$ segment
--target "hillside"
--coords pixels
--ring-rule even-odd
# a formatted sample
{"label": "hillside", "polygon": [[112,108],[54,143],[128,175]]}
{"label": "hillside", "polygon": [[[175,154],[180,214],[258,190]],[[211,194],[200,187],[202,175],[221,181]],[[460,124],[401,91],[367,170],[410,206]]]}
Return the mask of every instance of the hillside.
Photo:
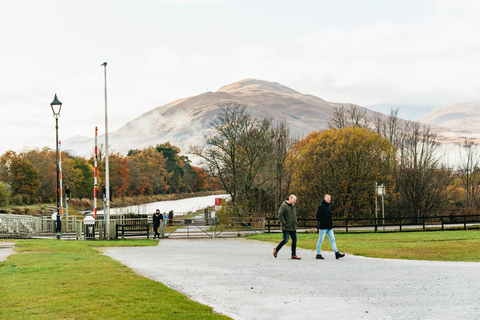
{"label": "hillside", "polygon": [[432,125],[437,133],[441,136],[450,140],[461,141],[468,137],[469,138],[480,139],[480,101],[476,102],[450,105],[439,107],[424,115],[419,118],[418,121]]}
{"label": "hillside", "polygon": [[[139,149],[160,143],[169,142],[179,147],[185,152],[193,145],[202,145],[204,141],[204,136],[210,133],[209,128],[219,111],[218,106],[229,103],[246,105],[248,112],[257,117],[265,117],[269,116],[279,120],[285,120],[289,123],[293,134],[300,137],[313,131],[327,128],[327,123],[332,113],[333,108],[342,104],[329,102],[312,95],[303,94],[277,83],[252,79],[246,79],[221,87],[217,92],[207,92],[196,96],[180,99],[152,110],[129,122],[125,126],[114,132],[109,134],[110,149],[125,154],[131,149]],[[79,155],[89,156],[93,150],[94,138],[82,139],[76,138],[63,141],[64,150],[70,150]],[[98,141],[104,141],[104,136],[99,136]],[[372,115],[373,111],[367,110]]]}

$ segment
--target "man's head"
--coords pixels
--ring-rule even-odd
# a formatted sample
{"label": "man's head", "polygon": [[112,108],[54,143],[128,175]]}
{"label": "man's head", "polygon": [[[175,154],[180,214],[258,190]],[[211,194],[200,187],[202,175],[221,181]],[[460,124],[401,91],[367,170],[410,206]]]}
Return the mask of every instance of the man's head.
{"label": "man's head", "polygon": [[330,203],[331,199],[331,196],[329,194],[325,194],[324,197],[325,202]]}
{"label": "man's head", "polygon": [[159,209],[156,209],[156,212],[157,214],[161,212],[160,211]]}
{"label": "man's head", "polygon": [[297,197],[294,195],[290,195],[288,201],[290,204],[294,205],[296,203]]}

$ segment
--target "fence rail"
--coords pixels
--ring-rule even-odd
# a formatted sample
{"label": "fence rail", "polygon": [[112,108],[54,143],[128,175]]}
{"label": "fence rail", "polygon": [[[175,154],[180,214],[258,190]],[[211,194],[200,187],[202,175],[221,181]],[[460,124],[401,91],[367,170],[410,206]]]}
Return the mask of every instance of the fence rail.
{"label": "fence rail", "polygon": [[[424,230],[435,228],[439,228],[443,231],[446,226],[462,227],[466,231],[468,226],[480,226],[480,214],[475,215],[442,216],[430,217],[408,217],[382,218],[342,219],[332,219],[334,224],[334,229],[343,230],[347,232],[356,230],[365,231],[371,230],[378,233],[379,229],[404,231],[405,229],[420,228]],[[280,223],[278,218],[265,218],[265,232],[268,233],[279,231],[280,227]],[[316,219],[298,219],[298,229],[306,229],[313,228],[318,229]]]}
{"label": "fence rail", "polygon": [[[218,238],[233,237],[248,234],[279,232],[280,226],[278,218],[231,218],[221,217],[213,218],[207,213],[199,215],[179,216],[174,217],[172,212],[161,229],[163,236],[170,238]],[[455,227],[465,229],[480,226],[480,214],[475,215],[444,216],[428,217],[402,217],[379,219],[372,218],[364,219],[333,219],[335,229],[347,232],[357,231],[370,232],[377,232],[381,229],[391,231],[403,231],[414,228],[426,231],[433,228],[443,230],[447,227]],[[0,214],[0,238],[42,238],[49,237],[56,238],[55,227],[56,221],[48,217],[38,217],[18,215]],[[153,228],[151,217],[132,218],[121,216],[117,216],[110,220],[110,234],[112,238],[143,237],[149,238],[153,233]],[[62,218],[61,238],[84,239],[106,239],[106,225],[103,219],[94,220],[93,225],[88,225],[74,216]],[[317,219],[298,219],[298,230],[317,229]]]}

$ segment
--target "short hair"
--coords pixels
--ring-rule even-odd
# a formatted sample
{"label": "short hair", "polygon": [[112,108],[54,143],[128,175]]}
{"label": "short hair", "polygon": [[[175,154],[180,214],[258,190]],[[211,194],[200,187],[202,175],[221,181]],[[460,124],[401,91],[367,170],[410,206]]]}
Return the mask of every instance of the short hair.
{"label": "short hair", "polygon": [[292,194],[292,195],[289,196],[289,200],[293,198],[297,199],[295,198],[298,198],[296,196]]}
{"label": "short hair", "polygon": [[324,198],[324,199],[328,196],[332,197],[331,196],[330,194],[325,194],[323,198]]}

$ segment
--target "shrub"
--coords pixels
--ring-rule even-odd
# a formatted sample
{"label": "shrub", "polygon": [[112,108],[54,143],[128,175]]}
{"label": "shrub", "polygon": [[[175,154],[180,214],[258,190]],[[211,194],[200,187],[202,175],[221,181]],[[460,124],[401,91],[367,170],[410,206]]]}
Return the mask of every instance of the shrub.
{"label": "shrub", "polygon": [[11,194],[10,187],[6,184],[2,182],[0,182],[0,207],[4,207],[8,205],[9,203]]}
{"label": "shrub", "polygon": [[[81,199],[77,198],[73,198],[69,200],[69,206],[73,207],[77,210],[79,211],[88,210],[92,210],[93,208],[93,203],[90,199],[84,198]],[[101,205],[101,201],[98,201],[97,204],[100,203]]]}
{"label": "shrub", "polygon": [[18,194],[16,194],[16,195],[12,197],[11,201],[13,205],[22,205],[23,203],[23,199],[22,195]]}

